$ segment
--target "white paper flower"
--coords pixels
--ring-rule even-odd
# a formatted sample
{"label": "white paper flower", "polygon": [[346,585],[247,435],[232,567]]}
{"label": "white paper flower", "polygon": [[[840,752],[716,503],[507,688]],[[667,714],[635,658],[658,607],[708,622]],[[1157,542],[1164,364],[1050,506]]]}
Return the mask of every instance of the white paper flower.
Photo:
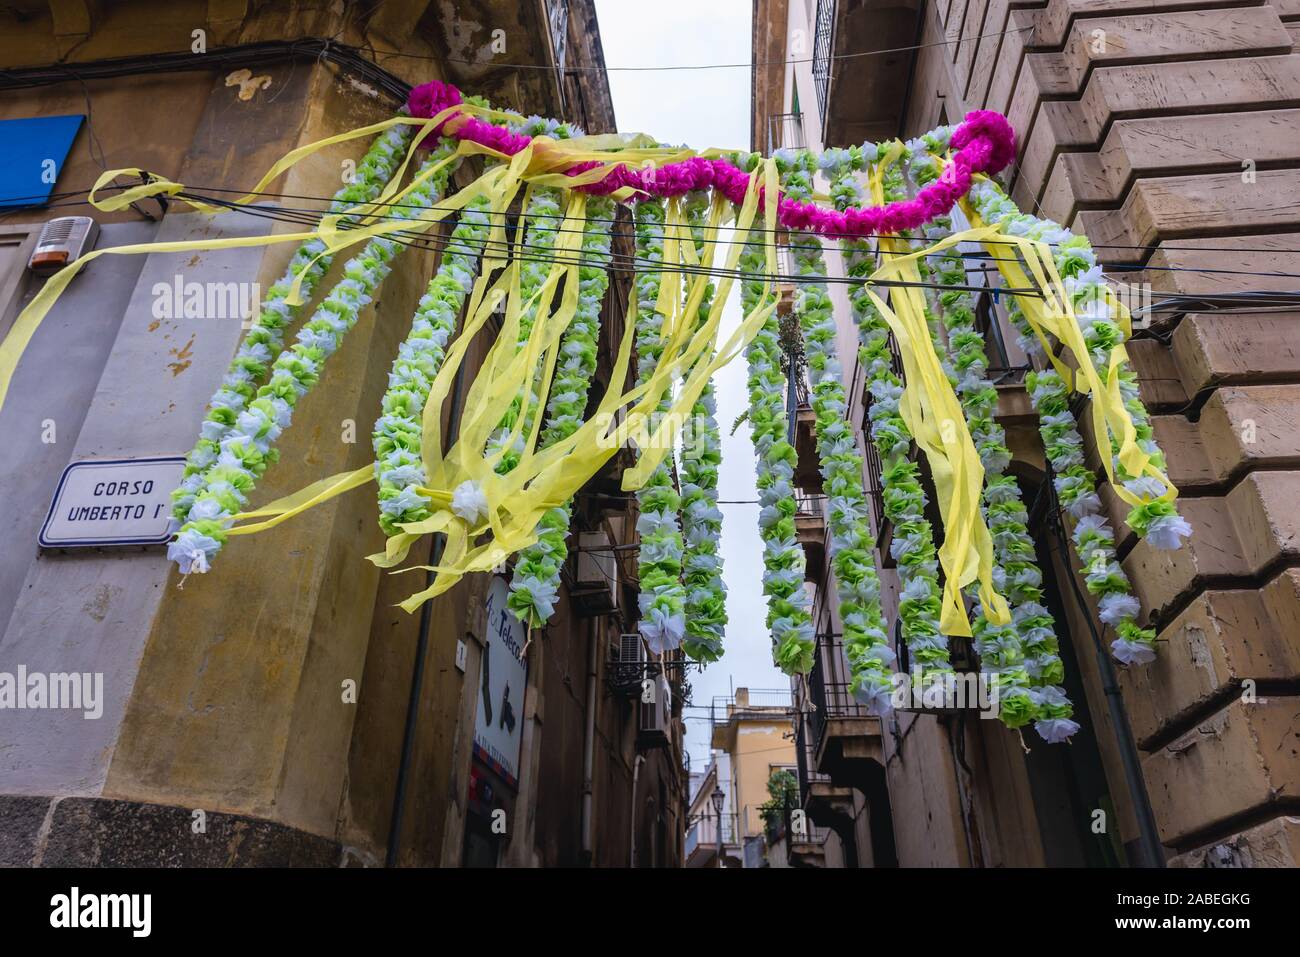
{"label": "white paper flower", "polygon": [[513,593],[521,593],[528,596],[528,602],[540,620],[545,622],[553,615],[558,595],[556,585],[550,581],[544,581],[535,576],[528,576],[512,582],[510,588]]}
{"label": "white paper flower", "polygon": [[1156,516],[1149,524],[1145,538],[1153,548],[1164,550],[1174,550],[1180,548],[1184,539],[1191,536],[1192,528],[1189,523],[1177,514]]}
{"label": "white paper flower", "polygon": [[1140,612],[1140,604],[1134,596],[1122,593],[1114,593],[1103,596],[1099,603],[1099,618],[1103,623],[1113,626],[1118,625],[1121,621],[1135,619]]}
{"label": "white paper flower", "polygon": [[658,608],[650,607],[644,611],[638,627],[651,653],[656,656],[672,651],[679,647],[685,634],[685,620],[682,614],[669,614]]}
{"label": "white paper flower", "polygon": [[1111,644],[1112,655],[1118,661],[1126,665],[1145,665],[1155,660],[1156,653],[1153,647],[1145,643],[1132,641],[1118,637]]}
{"label": "white paper flower", "polygon": [[200,533],[193,529],[185,529],[168,545],[167,558],[178,565],[182,575],[206,573],[209,569],[211,559],[221,547],[216,539]]}
{"label": "white paper flower", "polygon": [[1062,718],[1052,718],[1035,721],[1034,728],[1046,743],[1053,744],[1062,743],[1079,731],[1080,725],[1072,719]]}
{"label": "white paper flower", "polygon": [[853,697],[866,708],[869,714],[882,717],[888,717],[894,710],[893,687],[891,682],[886,678],[879,681],[873,681],[869,679],[862,681],[853,693]]}
{"label": "white paper flower", "polygon": [[452,492],[451,510],[473,528],[488,517],[490,512],[487,497],[480,485],[472,480],[465,480]]}

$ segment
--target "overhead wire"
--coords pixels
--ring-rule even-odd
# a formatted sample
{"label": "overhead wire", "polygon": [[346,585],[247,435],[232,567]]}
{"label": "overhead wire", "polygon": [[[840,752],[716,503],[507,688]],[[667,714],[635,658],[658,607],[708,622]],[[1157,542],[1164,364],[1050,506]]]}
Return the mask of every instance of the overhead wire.
{"label": "overhead wire", "polygon": [[[1280,249],[1267,247],[1195,245],[1092,243],[1092,249],[1140,250],[1145,252],[1164,251],[1260,253],[1300,255],[1300,249]],[[1205,269],[1194,267],[1160,267],[1129,263],[1116,263],[1107,271],[1181,271],[1263,276],[1292,277],[1300,274],[1263,271]],[[267,197],[274,199],[299,199],[331,204],[334,197],[270,191],[253,191],[224,187],[196,185],[187,188],[198,193],[229,193]],[[893,234],[856,233],[843,235],[827,234],[827,239],[871,239],[896,238]],[[786,235],[792,231],[782,227],[765,227],[756,225],[744,231],[748,234]],[[722,223],[702,228],[707,232],[717,233],[739,231],[739,226],[729,223]],[[777,243],[755,242],[751,245],[784,247],[794,250],[813,248],[795,243]],[[963,253],[964,258],[991,261],[1012,261],[982,253]],[[588,221],[609,224],[624,224],[627,220],[616,217],[588,217]],[[410,208],[411,204],[399,202],[371,202],[370,207]],[[0,202],[8,203],[24,199],[41,200],[41,195],[0,197]],[[981,242],[989,245],[1016,246],[1012,241],[993,238]],[[735,240],[705,237],[700,241],[705,244],[727,244]],[[454,211],[460,208],[433,204],[423,208],[435,211]],[[564,220],[563,214],[539,213],[530,217]],[[292,207],[280,205],[282,209],[328,213],[329,209],[313,210],[306,207]],[[63,197],[88,194],[89,188],[53,195]],[[515,213],[485,212],[484,215],[514,218]],[[131,187],[111,185],[103,190],[121,190]],[[1055,248],[1062,244],[1048,242],[1043,245]],[[557,227],[557,233],[573,231]],[[47,208],[45,203],[38,206],[21,208]],[[372,215],[373,219],[405,217],[384,217]],[[232,208],[243,208],[241,204],[233,204]]]}

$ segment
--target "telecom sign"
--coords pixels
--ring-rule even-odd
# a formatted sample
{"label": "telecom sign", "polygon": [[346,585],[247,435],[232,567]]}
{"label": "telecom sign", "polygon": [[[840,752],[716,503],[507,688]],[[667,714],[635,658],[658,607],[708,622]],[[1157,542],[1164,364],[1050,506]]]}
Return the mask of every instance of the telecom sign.
{"label": "telecom sign", "polygon": [[163,544],[170,538],[171,501],[170,494],[181,482],[185,465],[183,456],[114,460],[90,460],[71,463],[65,468],[54,494],[50,510],[38,538],[40,546],[55,548],[87,546]]}
{"label": "telecom sign", "polygon": [[521,657],[527,638],[526,626],[507,608],[508,584],[504,577],[495,576],[490,587],[485,606],[486,631],[482,661],[473,747],[475,755],[512,787],[517,787],[523,726],[522,716],[527,677],[527,663]]}

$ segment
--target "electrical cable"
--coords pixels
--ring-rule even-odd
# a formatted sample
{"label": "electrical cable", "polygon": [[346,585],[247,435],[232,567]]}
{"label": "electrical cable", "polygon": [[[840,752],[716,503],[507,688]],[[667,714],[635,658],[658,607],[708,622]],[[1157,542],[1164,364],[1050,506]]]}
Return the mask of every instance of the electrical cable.
{"label": "electrical cable", "polygon": [[[1093,249],[1118,249],[1122,250],[1257,253],[1300,255],[1300,249],[1289,250],[1264,247],[1224,246],[1177,246],[1166,244],[1132,244],[1102,243],[1092,245]],[[229,193],[261,196],[276,199],[296,199],[316,201],[327,204],[325,209],[314,210],[304,207],[278,206],[287,210],[327,213],[334,200],[330,197],[268,191],[252,191],[221,187],[196,185],[187,188],[205,201],[221,205],[217,197],[204,197],[205,193]],[[1265,271],[1230,270],[1189,267],[1160,267],[1128,263],[1112,265],[1108,271],[1156,271],[1212,273],[1289,278],[1296,277],[1300,274]],[[964,252],[962,258],[986,261],[1016,261],[1009,257],[996,257],[986,253]],[[788,229],[754,226],[745,232],[751,233],[788,235]],[[795,250],[813,248],[802,244],[754,242],[761,247],[773,246]],[[704,228],[706,232],[736,232],[739,226],[724,223]],[[590,217],[588,221],[613,225],[627,223],[626,218]],[[864,239],[898,238],[892,234],[869,233],[839,238]],[[367,205],[378,207],[410,208],[412,204],[397,202],[374,202]],[[39,200],[45,198],[34,194],[29,196],[2,197],[0,201],[6,203],[24,199]],[[538,213],[529,218],[564,220],[563,214]],[[735,241],[708,237],[701,239],[702,244],[727,244]],[[514,219],[516,213],[484,211],[483,215]],[[65,197],[89,194],[89,188],[54,195]],[[453,211],[459,209],[435,204],[424,208],[436,211]],[[1010,241],[991,239],[984,244],[1014,246]],[[22,208],[47,208],[57,205],[88,205],[87,204],[44,204]],[[103,190],[123,190],[132,187],[111,185]],[[400,218],[404,217],[384,217],[372,214],[371,219]],[[245,208],[237,204],[226,203],[227,208]],[[1051,248],[1059,247],[1060,243],[1045,243]],[[562,227],[557,227],[556,232],[572,232]]]}
{"label": "electrical cable", "polygon": [[[614,272],[635,272],[638,268],[687,275],[705,275],[716,278],[749,279],[770,279],[775,283],[791,285],[810,282],[827,282],[841,284],[863,284],[865,279],[853,277],[818,277],[746,272],[742,270],[681,264],[671,266],[632,255],[611,253],[596,257],[573,255],[527,256],[516,251],[543,248],[522,241],[508,242],[443,238],[398,230],[383,237],[404,246],[437,251],[452,245],[478,249],[481,254],[505,255],[522,262],[541,262],[562,265],[604,265]],[[300,225],[310,225],[320,220],[298,214],[285,214],[277,207],[230,203],[197,194],[179,193],[180,198],[198,199],[227,207],[251,216]],[[888,288],[914,288],[984,292],[987,286],[949,286],[938,283],[897,280],[876,280],[873,285]],[[1001,294],[1023,297],[1042,298],[1037,289],[999,289]]]}
{"label": "electrical cable", "polygon": [[[794,58],[779,60],[726,63],[655,66],[629,66],[613,67],[605,66],[565,67],[566,72],[687,72],[718,69],[752,69],[756,67],[809,63],[831,63],[836,61],[916,51],[938,46],[947,46],[963,42],[1008,35],[1033,30],[1032,25],[992,33],[961,37],[905,46],[840,54],[828,54],[822,57]],[[480,66],[489,65],[496,68],[553,70],[553,66],[533,63],[487,63],[466,58],[446,57],[432,57],[415,54],[385,53],[394,56],[443,62],[462,63]]]}

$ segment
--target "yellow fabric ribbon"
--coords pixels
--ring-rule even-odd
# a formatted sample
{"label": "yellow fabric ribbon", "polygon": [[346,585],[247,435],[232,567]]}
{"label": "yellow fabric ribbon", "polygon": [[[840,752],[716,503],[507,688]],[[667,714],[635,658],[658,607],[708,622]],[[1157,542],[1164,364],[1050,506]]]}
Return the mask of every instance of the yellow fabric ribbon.
{"label": "yellow fabric ribbon", "polygon": [[[944,635],[972,636],[961,589],[977,580],[983,613],[992,624],[1003,625],[1011,622],[1009,606],[993,585],[992,538],[979,506],[985,474],[958,398],[935,352],[925,314],[925,303],[919,286],[892,287],[887,303],[870,285],[883,279],[920,283],[919,259],[967,239],[959,233],[930,248],[912,252],[904,240],[883,236],[879,241],[882,262],[867,282],[867,293],[894,335],[903,362],[905,384],[898,411],[928,461],[943,522],[943,541],[938,553],[945,577],[939,628]],[[884,203],[883,174],[902,152],[897,143],[872,170],[870,184],[874,203]]]}
{"label": "yellow fabric ribbon", "polygon": [[[420,490],[438,508],[427,520],[405,524],[371,560],[388,569],[404,561],[414,540],[441,531],[448,540],[439,566],[413,566],[438,573],[433,585],[401,603],[409,611],[449,588],[466,573],[489,570],[537,539],[536,526],[547,510],[566,501],[623,446],[635,441],[642,453],[622,479],[626,491],[641,487],[672,447],[679,427],[714,373],[744,350],[776,308],[770,277],[778,272],[774,244],[768,244],[763,304],[718,347],[722,313],[738,268],[743,243],[731,243],[708,315],[699,314],[717,244],[698,257],[679,198],[666,204],[663,275],[655,307],[664,316],[661,357],[644,381],[628,386],[636,318],[636,300],[631,301],[610,384],[595,414],[570,436],[540,450],[536,444],[563,334],[575,314],[586,197],[572,188],[600,180],[617,164],[657,167],[694,156],[719,154],[655,146],[651,140],[606,134],[561,141],[539,136],[514,157],[464,140],[455,152],[401,186],[419,143],[445,120],[454,132],[458,113],[498,119],[514,115],[462,103],[430,119],[396,117],[293,149],[273,165],[235,207],[254,202],[279,175],[319,150],[404,124],[418,127],[399,169],[373,201],[325,216],[313,232],[125,246],[94,251],[55,273],[20,316],[0,348],[0,405],[23,350],[55,300],[86,263],[102,255],[223,249],[322,239],[331,254],[391,233],[423,233],[479,197],[489,198],[490,233],[460,332],[433,381],[423,415],[423,455],[428,487]],[[983,471],[955,394],[932,348],[921,296],[916,288],[894,288],[887,304],[873,289],[868,292],[898,341],[908,381],[899,410],[931,465],[946,533],[939,554],[946,576],[941,627],[946,634],[970,635],[960,589],[978,578],[985,615],[997,625],[1010,621],[1006,602],[991,586],[991,537],[978,508]],[[1084,388],[1107,399],[1094,405],[1095,421],[1120,437],[1120,461],[1133,474],[1158,474],[1133,440],[1133,426],[1119,396],[1116,369],[1125,357],[1120,346],[1104,379],[1090,366],[1071,307],[1049,257],[1027,240],[1021,244],[1033,283],[1017,263],[1003,268],[1010,282],[1044,288],[1048,306],[1026,310],[1035,329],[1058,336],[1079,355]],[[520,260],[529,250],[512,249],[506,233],[507,215],[520,194],[538,186],[570,190],[550,270],[540,289],[526,302],[520,292]],[[229,535],[262,532],[373,479],[373,467],[333,475],[237,517]],[[467,155],[490,155],[502,161],[455,195],[405,220],[386,215],[422,182]],[[443,454],[442,409],[475,337],[504,306],[502,328],[468,390],[457,441]],[[708,228],[714,233],[731,216],[741,237],[759,220],[759,183],[766,189],[762,221],[777,223],[777,170],[769,158],[752,177],[740,208],[715,195]],[[975,229],[947,239],[929,250],[911,254],[899,239],[881,240],[882,263],[870,280],[919,280],[917,261],[923,255],[967,239],[988,240],[992,231]],[[142,199],[185,192],[183,184],[159,179],[101,198],[97,193],[120,175],[144,175],[137,169],[106,171],[88,197],[96,208],[110,212]],[[484,454],[489,438],[514,406],[516,413],[505,448],[522,438],[524,448],[514,470],[497,473],[501,453]],[[488,498],[488,516],[471,524],[449,510],[453,494],[464,482],[475,482]],[[882,171],[899,155],[897,146],[871,174],[874,199],[883,202]],[[193,210],[215,214],[228,208],[182,197]],[[596,162],[595,168],[571,177],[562,171],[579,162]],[[536,315],[528,334],[519,341],[524,313]]]}
{"label": "yellow fabric ribbon", "polygon": [[[1137,443],[1134,419],[1124,404],[1119,373],[1130,360],[1122,341],[1112,349],[1104,373],[1095,367],[1070,297],[1064,287],[1049,246],[1043,242],[1006,233],[995,227],[985,227],[969,201],[964,198],[960,204],[969,222],[983,229],[981,240],[994,259],[1005,282],[1013,288],[1037,288],[1044,298],[1017,296],[1018,304],[1052,365],[1068,388],[1091,397],[1088,409],[1092,419],[1094,443],[1114,491],[1123,501],[1134,506],[1153,501],[1131,493],[1115,475],[1112,441],[1118,446],[1118,460],[1130,477],[1152,477],[1164,484],[1165,492],[1155,500],[1173,500],[1177,495],[1176,487]],[[1124,304],[1107,288],[1107,300],[1114,308],[1125,337],[1131,334],[1131,319]],[[1052,337],[1068,348],[1076,366],[1072,369],[1055,353]],[[1019,258],[1007,255],[1008,246],[1019,253]]]}

